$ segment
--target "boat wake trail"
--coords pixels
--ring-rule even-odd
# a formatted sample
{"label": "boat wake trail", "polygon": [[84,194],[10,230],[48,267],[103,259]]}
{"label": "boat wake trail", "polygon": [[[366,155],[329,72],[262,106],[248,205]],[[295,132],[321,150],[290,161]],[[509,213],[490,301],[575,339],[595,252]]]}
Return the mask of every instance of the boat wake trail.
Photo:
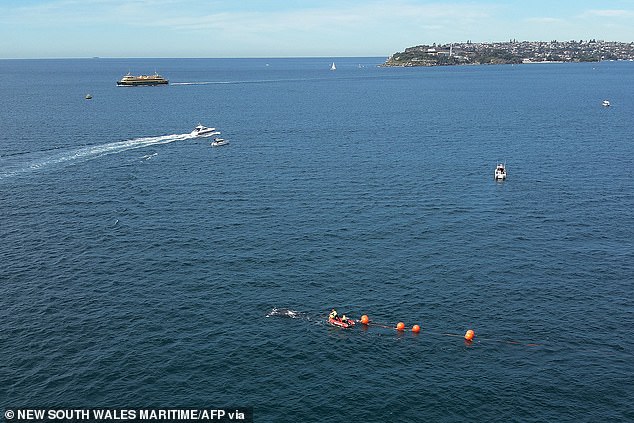
{"label": "boat wake trail", "polygon": [[170,85],[222,85],[245,84],[261,84],[266,83],[287,82],[283,80],[240,80],[236,81],[208,81],[186,82],[175,82]]}
{"label": "boat wake trail", "polygon": [[41,151],[0,158],[0,180],[8,179],[17,176],[57,166],[63,166],[78,162],[91,160],[106,155],[120,153],[125,151],[175,142],[195,138],[195,135],[188,134],[176,134],[153,137],[145,137],[108,143],[80,147]]}
{"label": "boat wake trail", "polygon": [[288,78],[284,79],[270,79],[248,80],[240,80],[218,81],[202,81],[180,82],[173,82],[169,85],[180,85],[184,86],[189,85],[228,85],[251,84],[265,84],[274,83],[297,82],[314,81],[329,80],[332,78]]}

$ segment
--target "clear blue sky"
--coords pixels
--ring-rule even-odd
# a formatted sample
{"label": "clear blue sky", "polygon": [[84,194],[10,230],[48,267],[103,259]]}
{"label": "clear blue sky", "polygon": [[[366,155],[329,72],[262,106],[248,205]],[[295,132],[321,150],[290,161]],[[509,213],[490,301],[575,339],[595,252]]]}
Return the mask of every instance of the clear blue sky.
{"label": "clear blue sky", "polygon": [[596,39],[619,41],[634,41],[634,0],[497,0],[479,1],[455,0],[224,0],[0,0],[0,58],[99,57],[273,57],[296,56],[387,56],[412,45],[471,40],[475,42],[516,39],[533,41]]}

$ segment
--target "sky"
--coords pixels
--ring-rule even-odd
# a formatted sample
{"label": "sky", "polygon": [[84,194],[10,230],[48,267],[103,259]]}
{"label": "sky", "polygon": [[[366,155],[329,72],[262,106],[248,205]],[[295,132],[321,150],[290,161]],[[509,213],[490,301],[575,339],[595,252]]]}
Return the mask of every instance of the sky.
{"label": "sky", "polygon": [[629,42],[634,41],[634,0],[492,0],[478,1],[456,0],[204,0],[0,0],[0,58],[157,57],[338,57],[347,56],[386,57],[413,45],[470,41],[477,42],[504,41],[515,39],[520,41],[583,40],[591,39]]}

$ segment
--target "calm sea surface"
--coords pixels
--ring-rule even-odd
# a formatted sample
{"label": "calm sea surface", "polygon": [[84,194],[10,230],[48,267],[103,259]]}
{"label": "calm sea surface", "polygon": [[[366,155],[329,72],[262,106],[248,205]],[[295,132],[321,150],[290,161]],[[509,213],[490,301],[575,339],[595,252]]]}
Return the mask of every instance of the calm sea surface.
{"label": "calm sea surface", "polygon": [[[175,60],[171,59],[1,60],[0,66],[0,408],[182,408],[253,407],[255,422],[445,422],[472,421],[617,422],[634,420],[634,243],[634,63],[611,63],[433,68],[377,68],[384,58],[340,58],[334,73],[327,59]],[[340,330],[324,323],[330,308],[358,319],[363,313],[384,326]],[[170,86],[122,88],[114,82],[129,71],[135,74],[158,72],[170,80]],[[193,139],[188,133],[199,123],[218,128],[230,145],[211,149],[210,138]],[[420,335],[389,329],[399,321],[422,326]],[[507,164],[508,180],[494,183],[493,172],[497,161]],[[477,333],[470,345],[461,337],[468,328]]]}

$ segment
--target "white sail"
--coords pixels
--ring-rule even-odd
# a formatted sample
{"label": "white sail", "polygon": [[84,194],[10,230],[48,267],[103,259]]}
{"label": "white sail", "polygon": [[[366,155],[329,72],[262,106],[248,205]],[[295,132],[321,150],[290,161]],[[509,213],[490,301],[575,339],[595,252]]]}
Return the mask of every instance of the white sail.
{"label": "white sail", "polygon": [[331,70],[333,71],[336,70],[336,67],[334,62],[333,62],[330,69]]}

